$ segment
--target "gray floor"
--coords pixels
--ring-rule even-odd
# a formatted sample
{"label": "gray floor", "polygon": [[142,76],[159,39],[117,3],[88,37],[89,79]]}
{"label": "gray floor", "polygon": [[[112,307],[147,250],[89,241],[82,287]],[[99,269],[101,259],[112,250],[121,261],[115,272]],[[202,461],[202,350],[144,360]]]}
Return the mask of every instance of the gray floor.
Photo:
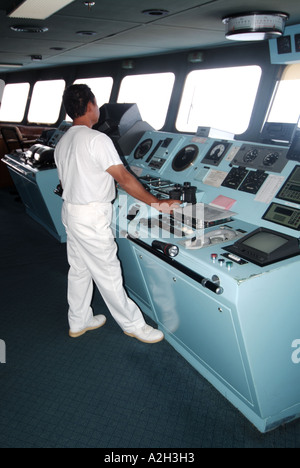
{"label": "gray floor", "polygon": [[[203,378],[165,341],[155,345],[146,345],[124,335],[109,315],[106,326],[72,341],[68,335],[66,292],[68,267],[66,258],[65,245],[60,244],[25,214],[23,206],[12,193],[2,190],[0,194],[0,264],[1,286],[0,338],[6,342],[7,362],[0,365],[0,448],[34,447],[67,448],[153,448],[266,447],[287,448],[300,447],[300,419],[265,435],[259,433],[244,417]],[[108,313],[100,296],[96,291],[93,304],[95,313]]]}

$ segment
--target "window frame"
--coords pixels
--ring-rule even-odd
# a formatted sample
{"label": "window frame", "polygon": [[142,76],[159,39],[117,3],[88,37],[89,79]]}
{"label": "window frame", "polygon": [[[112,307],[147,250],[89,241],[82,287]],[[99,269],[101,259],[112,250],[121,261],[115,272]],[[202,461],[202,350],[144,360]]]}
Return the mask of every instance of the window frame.
{"label": "window frame", "polygon": [[[291,94],[300,96],[300,63],[287,64],[281,76],[277,81],[275,86],[274,91],[266,116],[264,123],[277,123],[298,124],[298,128],[300,128],[300,98],[299,101],[299,112],[294,107],[291,111],[291,102],[297,102],[297,100],[291,99]],[[297,88],[298,93],[287,89],[287,83],[292,81],[295,88]],[[276,116],[280,113],[286,116],[276,121]],[[288,102],[284,111],[282,110],[284,106],[280,105],[284,101]],[[294,117],[287,118],[287,116],[292,114],[293,111]],[[278,106],[280,110],[276,109]]]}
{"label": "window frame", "polygon": [[[57,79],[43,80],[39,80],[34,83],[32,90],[31,98],[27,116],[27,122],[31,125],[55,125],[59,118],[61,110],[62,104],[62,99],[63,93],[66,87],[66,81],[62,77]],[[59,98],[57,94],[57,100],[56,102],[57,106],[53,112],[53,116],[55,111],[56,116],[55,120],[46,119],[42,118],[31,118],[31,112],[36,112],[36,109],[40,109],[41,103],[38,103],[38,105],[34,111],[31,108],[36,105],[37,101],[35,101],[35,94],[37,91],[39,85],[46,84],[54,83],[56,82],[62,84],[61,90],[62,92]],[[49,94],[43,104],[50,99]],[[42,114],[41,115],[43,118]]]}
{"label": "window frame", "polygon": [[[176,79],[176,74],[172,71],[167,71],[163,72],[153,72],[133,74],[127,75],[122,78],[119,88],[117,103],[128,103],[137,104],[143,121],[147,122],[150,125],[157,131],[159,131],[165,126],[167,119],[172,96]],[[153,82],[153,77],[162,78],[162,76],[168,77],[172,77],[172,83],[168,92],[165,96],[165,100],[163,108],[160,112],[157,108],[157,103],[160,99],[159,96],[155,102],[147,93],[147,101],[145,99],[145,103],[148,101],[149,102],[153,103],[153,108],[151,111],[152,114],[156,113],[163,116],[158,122],[156,125],[153,117],[153,120],[147,116],[151,113],[150,112],[148,107],[146,112],[141,104],[139,99],[129,97],[129,99],[124,99],[122,93],[122,87],[124,84],[125,80],[129,80],[133,78],[146,78],[145,85],[146,87],[148,79]],[[146,95],[144,88],[142,91],[139,86],[139,96]],[[151,95],[153,98],[153,93],[157,92],[157,87],[155,90],[153,87],[153,92]],[[136,85],[133,89],[138,89]]]}
{"label": "window frame", "polygon": [[[114,78],[111,76],[101,76],[99,77],[80,78],[76,78],[76,79],[73,83],[73,85],[78,84],[87,84],[91,89],[95,96],[96,97],[98,106],[101,107],[105,104],[110,102],[110,100],[114,84]],[[110,92],[108,98],[104,103],[102,99],[99,99],[99,95],[95,90],[92,85],[92,82],[98,80],[102,80],[104,79],[106,80],[111,79],[111,87]],[[65,120],[69,122],[73,121],[72,120],[68,115],[69,114],[65,114]]]}
{"label": "window frame", "polygon": [[[245,133],[250,129],[252,115],[255,107],[263,75],[263,67],[258,63],[252,63],[250,64],[233,64],[229,66],[216,67],[210,67],[191,70],[186,76],[185,82],[182,91],[182,93],[175,122],[175,128],[177,132],[191,134],[196,133],[198,127],[207,127],[216,129],[219,131],[234,135]],[[211,74],[215,74],[215,81],[220,83],[220,74],[223,70],[226,73],[232,71],[246,69],[250,69],[248,68],[257,69],[258,74],[257,77],[257,86],[253,90],[251,100],[251,107],[249,103],[249,111],[246,120],[248,125],[241,129],[237,128],[235,130],[223,127],[216,122],[216,126],[212,122],[199,120],[197,124],[197,129],[195,123],[190,125],[189,127],[181,125],[180,118],[182,122],[184,118],[180,115],[184,106],[184,101],[186,96],[188,83],[193,74],[195,76],[202,73]],[[209,95],[206,88],[205,93],[207,101],[208,101],[209,96],[213,96],[216,88],[212,88],[212,91]],[[240,89],[239,95],[243,95],[247,94]],[[190,110],[192,107],[193,102],[190,98]],[[187,109],[187,102],[185,106]],[[233,94],[229,94],[230,97]]]}
{"label": "window frame", "polygon": [[[3,93],[1,100],[1,111],[2,109],[3,101],[5,106],[6,101],[5,92],[7,89],[11,89],[14,87],[20,87],[24,86],[24,88],[25,92],[23,97],[23,101],[20,103],[19,99],[17,108],[21,109],[18,117],[16,114],[16,118],[1,118],[1,114],[0,116],[0,120],[1,122],[12,123],[17,123],[19,124],[23,122],[25,116],[30,90],[30,84],[31,83],[23,81],[25,82],[15,83],[7,83],[4,88]],[[10,98],[8,103],[7,101],[8,107],[12,107],[16,110],[16,106],[11,105],[11,101]],[[27,94],[26,92],[25,85],[27,89]],[[11,91],[10,93],[10,97],[12,95]],[[21,108],[20,104],[23,104]],[[22,117],[20,119],[20,117],[22,113]],[[6,110],[5,107],[4,107],[4,111]],[[15,95],[15,91],[13,94]],[[19,93],[18,96],[20,96]]]}

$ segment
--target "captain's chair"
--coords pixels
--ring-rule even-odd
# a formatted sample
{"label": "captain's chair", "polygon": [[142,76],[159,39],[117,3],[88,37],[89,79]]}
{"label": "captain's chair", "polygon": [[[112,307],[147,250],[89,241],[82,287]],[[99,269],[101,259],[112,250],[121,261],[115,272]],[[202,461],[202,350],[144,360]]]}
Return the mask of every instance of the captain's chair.
{"label": "captain's chair", "polygon": [[18,127],[16,126],[6,126],[1,128],[1,132],[2,136],[7,148],[8,152],[11,153],[16,150],[16,146],[22,150],[23,151],[32,145],[37,140],[25,140],[22,135]]}

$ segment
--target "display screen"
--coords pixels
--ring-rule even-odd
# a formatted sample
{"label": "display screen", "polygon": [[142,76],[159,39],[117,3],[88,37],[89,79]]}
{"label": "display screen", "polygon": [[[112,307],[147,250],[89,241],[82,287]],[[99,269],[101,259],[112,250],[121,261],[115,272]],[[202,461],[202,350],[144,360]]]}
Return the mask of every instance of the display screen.
{"label": "display screen", "polygon": [[260,232],[245,240],[242,244],[255,249],[259,251],[264,253],[269,254],[288,243],[288,240],[278,235],[265,232]]}
{"label": "display screen", "polygon": [[263,214],[263,219],[278,224],[282,225],[294,230],[300,231],[300,210],[292,207],[286,207],[285,205],[281,205],[276,203],[272,203],[269,207],[264,215]]}
{"label": "display screen", "polygon": [[281,189],[280,190],[276,197],[287,201],[291,201],[299,204],[300,202],[300,166],[298,165],[297,165],[292,172]]}
{"label": "display screen", "polygon": [[236,255],[241,258],[249,261],[262,267],[296,256],[300,254],[300,248],[298,239],[285,234],[261,227],[237,241],[233,245],[223,248],[227,251]]}

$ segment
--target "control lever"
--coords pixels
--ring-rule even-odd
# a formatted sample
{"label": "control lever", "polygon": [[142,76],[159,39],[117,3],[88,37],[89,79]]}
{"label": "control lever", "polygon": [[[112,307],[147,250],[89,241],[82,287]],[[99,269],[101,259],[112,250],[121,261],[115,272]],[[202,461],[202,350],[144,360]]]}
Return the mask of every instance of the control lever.
{"label": "control lever", "polygon": [[218,282],[214,282],[208,279],[209,278],[204,278],[201,282],[202,286],[210,290],[218,295],[220,295],[223,293],[223,289]]}

